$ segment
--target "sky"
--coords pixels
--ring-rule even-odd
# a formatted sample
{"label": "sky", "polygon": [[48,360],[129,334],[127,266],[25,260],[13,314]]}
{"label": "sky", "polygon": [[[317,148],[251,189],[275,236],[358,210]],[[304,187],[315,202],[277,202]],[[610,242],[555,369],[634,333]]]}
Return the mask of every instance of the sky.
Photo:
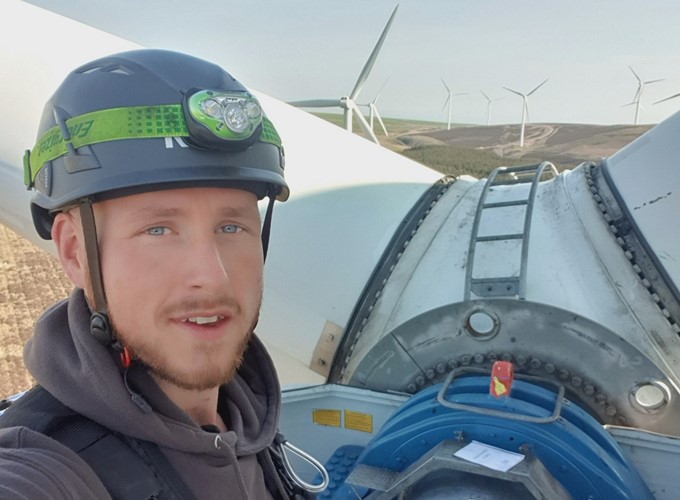
{"label": "sky", "polygon": [[657,104],[653,103],[680,92],[680,3],[675,0],[583,0],[561,1],[517,0],[246,0],[30,0],[32,4],[46,8],[146,46],[179,50],[215,61],[246,85],[285,101],[348,96],[396,4],[400,7],[378,58],[357,102],[368,103],[380,92],[378,107],[383,117],[447,122],[445,81],[453,93],[468,94],[453,97],[453,122],[486,125],[488,105],[482,91],[492,98],[491,124],[520,123],[523,99],[502,87],[526,93],[548,79],[529,99],[529,120],[533,122],[632,124],[635,114],[634,98],[639,84],[629,66],[645,81],[664,79],[644,87],[639,123],[657,123],[680,109],[680,98]]}

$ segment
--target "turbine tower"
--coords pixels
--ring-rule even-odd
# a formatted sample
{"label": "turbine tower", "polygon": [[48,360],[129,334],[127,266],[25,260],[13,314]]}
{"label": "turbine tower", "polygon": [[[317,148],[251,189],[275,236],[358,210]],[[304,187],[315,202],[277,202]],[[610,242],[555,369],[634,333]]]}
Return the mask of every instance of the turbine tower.
{"label": "turbine tower", "polygon": [[357,107],[356,101],[371,71],[397,12],[399,6],[397,5],[393,11],[380,37],[362,70],[357,80],[353,89],[348,96],[344,96],[338,99],[319,99],[289,102],[288,104],[298,107],[317,108],[339,107],[343,109],[344,121],[344,128],[350,132],[352,131],[352,119],[353,115],[357,117],[363,129],[376,144],[380,144],[373,131]]}
{"label": "turbine tower", "polygon": [[487,108],[487,126],[491,125],[490,124],[490,119],[491,103],[495,101],[500,99],[502,98],[491,99],[484,91],[480,91],[486,99],[488,103]]}
{"label": "turbine tower", "polygon": [[641,99],[645,84],[646,85],[662,81],[665,79],[659,79],[646,81],[642,81],[641,79],[630,65],[629,68],[637,80],[638,82],[638,87],[635,96],[633,100],[630,104],[636,104],[635,112],[634,125],[638,124],[639,113],[641,108]]}
{"label": "turbine tower", "polygon": [[527,94],[522,93],[507,87],[502,87],[513,93],[518,95],[523,98],[523,105],[521,126],[520,133],[520,147],[523,147],[524,143],[524,137],[525,125],[528,118],[528,97],[538,90],[538,89],[548,81],[548,79],[546,79]]}
{"label": "turbine tower", "polygon": [[447,97],[442,108],[442,111],[446,106],[448,102],[448,113],[447,126],[447,130],[451,130],[451,123],[453,96],[468,95],[468,93],[452,93],[452,92],[446,83],[442,77],[442,81],[448,93]]}

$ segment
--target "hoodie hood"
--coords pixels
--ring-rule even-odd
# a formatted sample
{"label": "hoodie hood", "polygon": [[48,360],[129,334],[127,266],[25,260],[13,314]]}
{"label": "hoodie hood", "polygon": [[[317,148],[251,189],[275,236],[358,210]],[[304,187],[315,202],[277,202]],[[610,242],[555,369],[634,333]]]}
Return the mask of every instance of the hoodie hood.
{"label": "hoodie hood", "polygon": [[[98,342],[89,332],[90,312],[82,290],[76,289],[69,300],[62,301],[45,312],[37,322],[34,334],[27,343],[24,352],[25,365],[36,381],[64,404],[79,413],[115,431],[182,452],[220,455],[219,448],[215,446],[215,434],[204,430],[164,394],[144,369],[133,364],[127,375],[128,388],[111,350]],[[280,388],[273,364],[260,340],[253,334],[246,351],[243,363],[233,380],[220,388],[219,409],[223,417],[228,416],[229,432],[220,433],[220,438],[234,448],[237,456],[253,454],[267,447],[274,440],[280,409]],[[133,393],[139,393],[152,411],[132,400]]]}

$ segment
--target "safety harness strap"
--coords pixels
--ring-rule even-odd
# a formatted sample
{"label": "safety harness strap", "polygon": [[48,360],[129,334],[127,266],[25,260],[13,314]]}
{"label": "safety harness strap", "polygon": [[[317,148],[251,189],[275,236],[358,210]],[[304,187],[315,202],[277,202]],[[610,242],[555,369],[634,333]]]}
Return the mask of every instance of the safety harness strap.
{"label": "safety harness strap", "polygon": [[61,403],[42,387],[36,386],[15,402],[0,416],[0,428],[16,426],[23,426],[46,435],[66,446],[78,454],[93,470],[114,499],[127,500],[175,500],[180,499],[195,500],[195,496],[181,480],[173,467],[155,444],[122,436],[75,412]]}

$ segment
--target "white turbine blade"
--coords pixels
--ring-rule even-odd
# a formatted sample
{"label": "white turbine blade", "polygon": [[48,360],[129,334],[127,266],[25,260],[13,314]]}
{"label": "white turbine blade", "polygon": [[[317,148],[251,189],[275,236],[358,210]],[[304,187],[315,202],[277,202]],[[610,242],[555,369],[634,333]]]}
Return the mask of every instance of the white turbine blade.
{"label": "white turbine blade", "polygon": [[628,66],[631,71],[634,75],[640,84],[642,81],[633,68],[630,65]]}
{"label": "white turbine blade", "polygon": [[492,102],[491,98],[483,91],[480,91],[490,104]]}
{"label": "white turbine blade", "polygon": [[535,92],[549,80],[547,79],[546,78],[543,82],[536,87],[530,92],[526,95],[528,96],[532,95]]}
{"label": "white turbine blade", "polygon": [[372,141],[379,145],[380,145],[378,140],[373,131],[370,127],[368,123],[358,109],[356,105],[352,100],[348,99],[347,102],[348,108],[348,112],[353,112],[356,116],[360,123],[364,131],[368,134]]}
{"label": "white turbine blade", "polygon": [[653,104],[656,104],[670,100],[675,98],[680,97],[680,93],[678,93],[676,94],[658,101]]}
{"label": "white turbine blade", "polygon": [[297,107],[342,107],[342,101],[339,99],[315,99],[311,100],[307,100],[288,102],[287,104]]}
{"label": "white turbine blade", "polygon": [[525,95],[519,92],[514,90],[507,87],[502,87],[505,89],[523,98],[525,97]]}
{"label": "white turbine blade", "polygon": [[445,87],[448,93],[451,94],[451,91],[446,83],[443,78],[441,80]]}
{"label": "white turbine blade", "polygon": [[377,93],[376,96],[373,101],[373,104],[376,104],[379,97],[389,80],[390,78],[389,76],[384,82]]}
{"label": "white turbine blade", "polygon": [[370,73],[383,43],[385,39],[396,14],[399,6],[397,5],[391,15],[378,41],[358,78],[354,88],[350,94],[349,98],[355,101],[362,89],[364,84]]}
{"label": "white turbine blade", "polygon": [[649,81],[642,82],[645,84],[650,84],[658,82],[665,81],[665,79],[658,79]]}
{"label": "white turbine blade", "polygon": [[376,106],[374,104],[373,107],[375,116],[380,124],[382,129],[385,134],[385,136],[389,136],[385,126],[380,114]]}
{"label": "white turbine blade", "polygon": [[450,92],[446,99],[442,107],[442,111],[447,107],[445,106],[449,103],[451,96]]}

